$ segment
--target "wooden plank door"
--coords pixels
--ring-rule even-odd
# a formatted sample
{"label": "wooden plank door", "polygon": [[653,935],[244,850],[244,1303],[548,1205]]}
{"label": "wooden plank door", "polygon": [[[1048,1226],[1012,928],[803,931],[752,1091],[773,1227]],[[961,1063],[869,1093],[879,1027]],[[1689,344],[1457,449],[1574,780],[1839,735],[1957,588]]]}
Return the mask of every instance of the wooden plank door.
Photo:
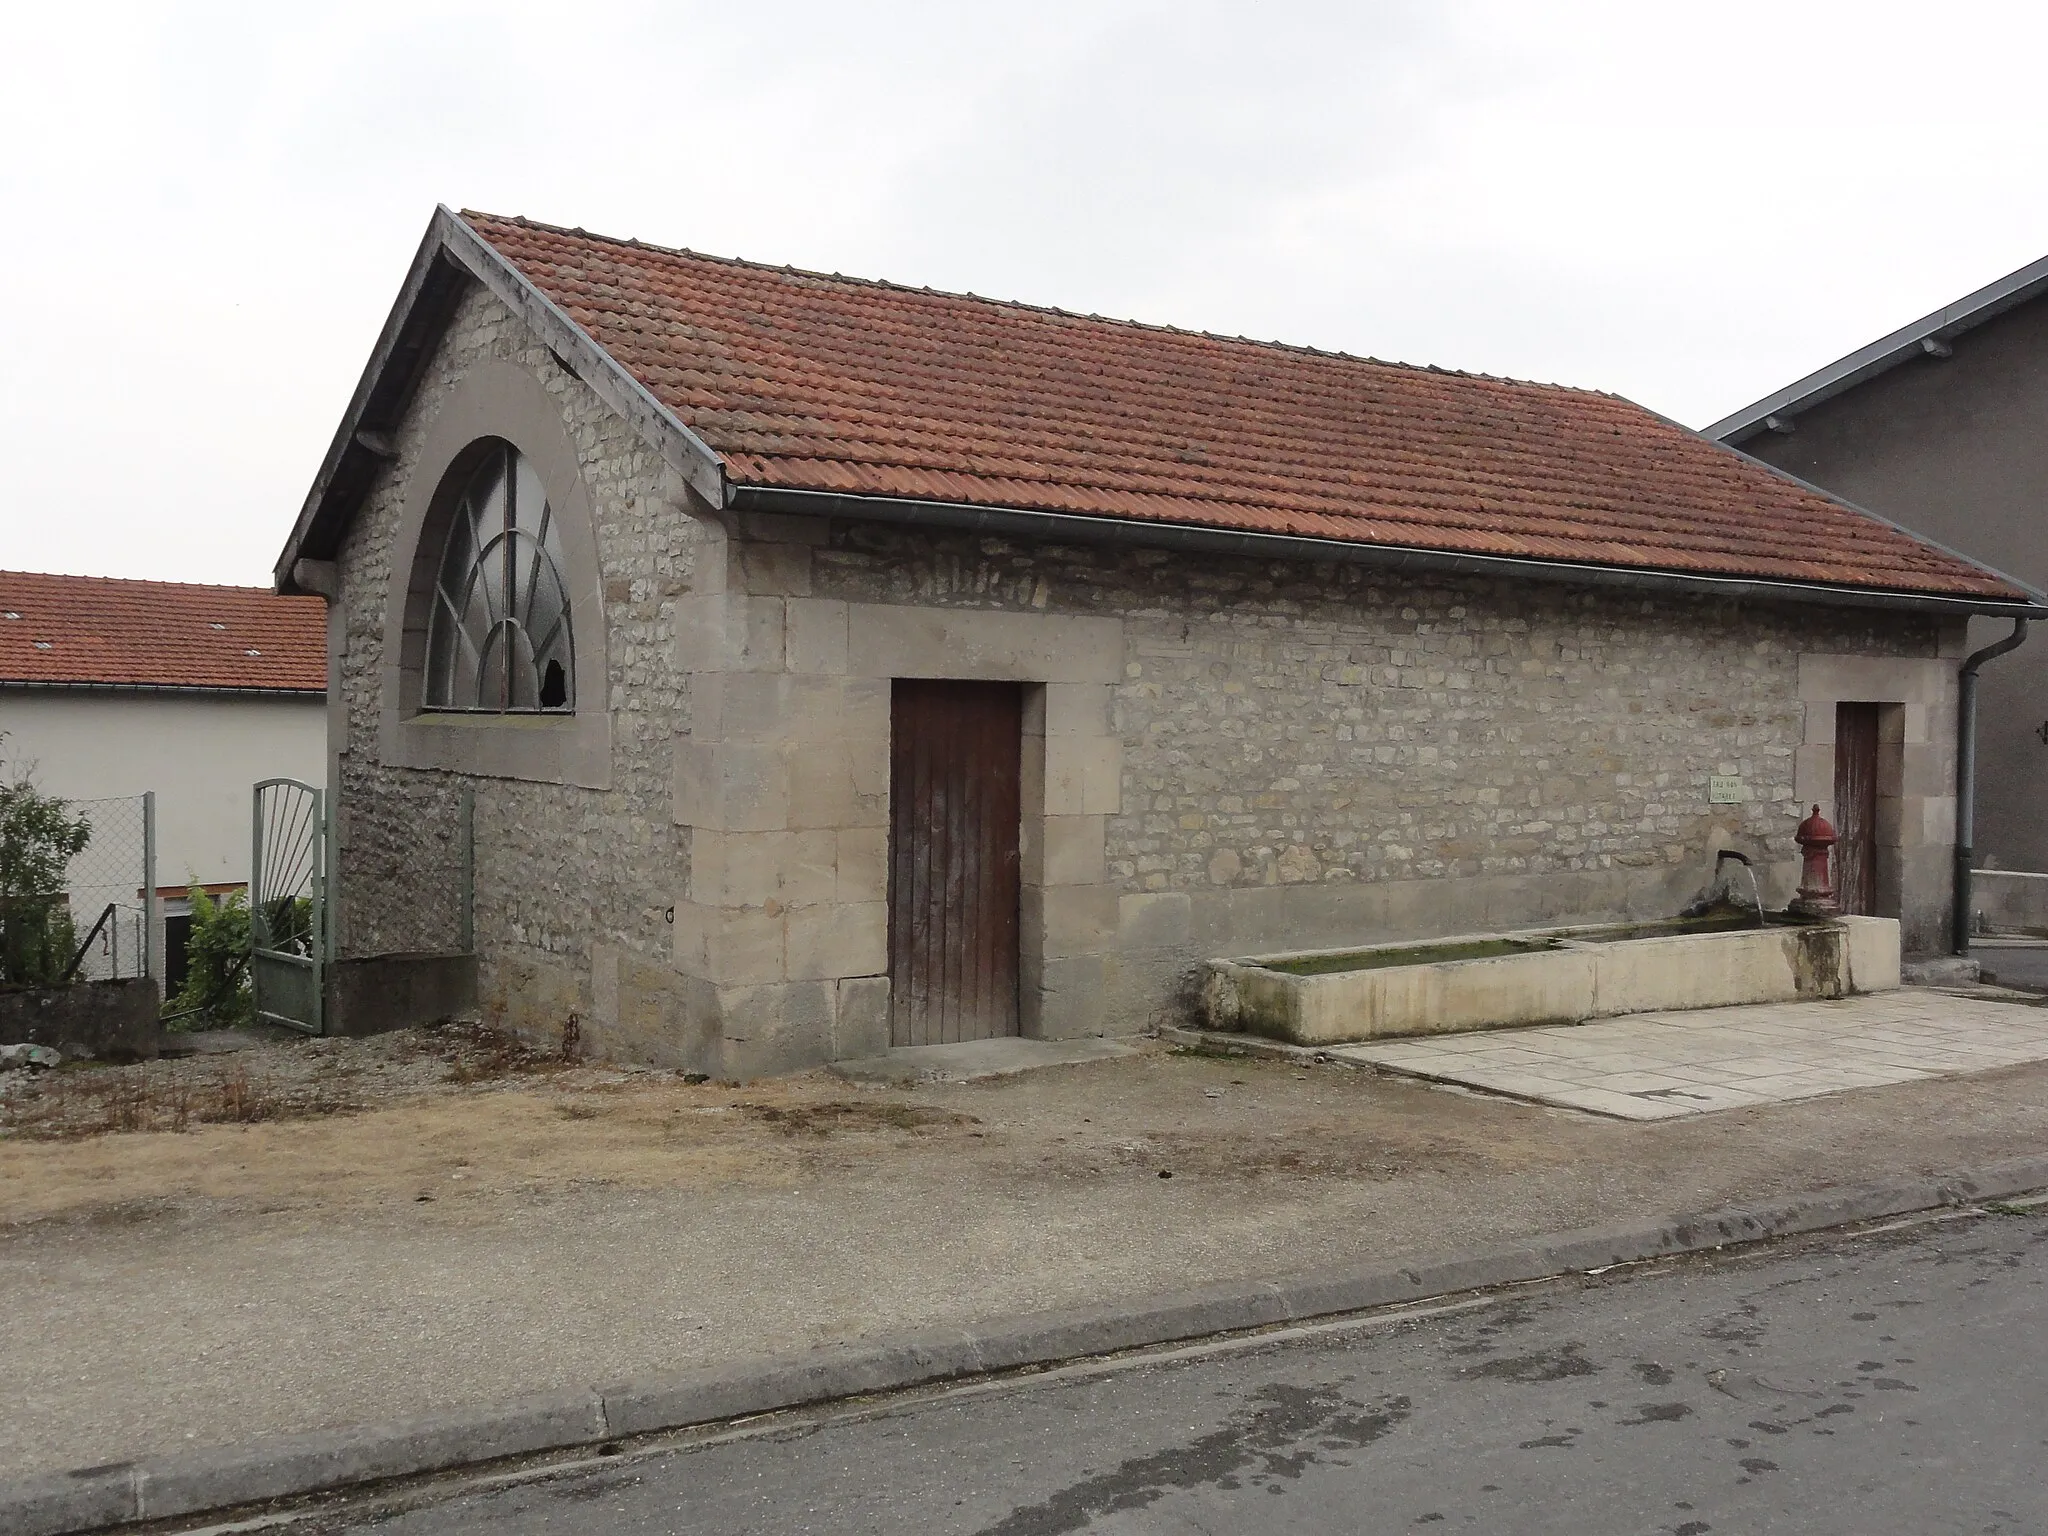
{"label": "wooden plank door", "polygon": [[1874,916],[1876,909],[1876,872],[1879,706],[1874,703],[1841,703],[1837,705],[1834,798],[1838,839],[1834,851],[1834,881],[1837,901],[1845,913]]}
{"label": "wooden plank door", "polygon": [[893,1046],[936,1044],[1018,1034],[1019,845],[1022,693],[1016,684],[897,679],[893,686],[889,922]]}

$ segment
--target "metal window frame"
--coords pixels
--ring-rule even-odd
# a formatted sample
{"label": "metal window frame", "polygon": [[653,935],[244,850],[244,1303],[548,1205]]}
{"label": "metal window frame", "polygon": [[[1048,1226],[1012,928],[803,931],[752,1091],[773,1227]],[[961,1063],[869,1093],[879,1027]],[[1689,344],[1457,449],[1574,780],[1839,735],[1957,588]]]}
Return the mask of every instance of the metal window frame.
{"label": "metal window frame", "polygon": [[[421,713],[494,717],[509,715],[559,718],[576,714],[574,663],[575,641],[573,603],[557,561],[546,545],[554,521],[554,508],[544,494],[537,530],[529,533],[519,526],[518,479],[524,456],[516,445],[505,438],[486,438],[487,455],[464,468],[465,482],[442,538],[428,618],[427,656],[430,667],[423,681]],[[530,636],[529,616],[545,570],[561,600],[561,612],[545,638],[550,643],[560,631],[567,656],[564,671],[567,699],[559,706],[513,704],[511,659],[515,631]],[[428,697],[437,682],[431,671],[435,634],[450,625],[461,653],[469,653],[465,688],[457,688],[455,677],[448,678],[449,694],[482,697],[486,667],[494,644],[503,643],[507,657],[497,703],[464,704]],[[503,613],[493,615],[481,647],[472,645],[460,617],[490,561],[502,557]],[[480,525],[464,522],[464,509],[475,506],[472,490],[493,469],[502,479],[505,487],[500,525],[485,539]],[[468,525],[476,551],[463,576],[462,609],[447,588],[447,554],[457,530]],[[519,590],[517,550],[522,539],[533,548],[533,568],[522,600]],[[544,688],[544,674],[536,667],[533,690],[537,702]]]}

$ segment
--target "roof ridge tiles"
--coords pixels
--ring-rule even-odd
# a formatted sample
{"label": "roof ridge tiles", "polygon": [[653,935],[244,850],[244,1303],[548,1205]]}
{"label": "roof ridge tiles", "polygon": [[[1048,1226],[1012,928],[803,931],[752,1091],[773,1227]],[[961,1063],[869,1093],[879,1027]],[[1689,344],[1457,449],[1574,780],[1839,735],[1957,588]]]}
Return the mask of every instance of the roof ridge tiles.
{"label": "roof ridge tiles", "polygon": [[273,589],[267,585],[187,582],[150,578],[119,577],[84,573],[42,572],[0,567],[0,579],[21,578],[43,581],[84,582],[138,587],[233,593],[275,595]]}
{"label": "roof ridge tiles", "polygon": [[1229,334],[1126,317],[1068,310],[1058,306],[976,294],[969,290],[946,289],[799,267],[792,263],[776,264],[590,232],[580,227],[554,225],[522,215],[506,216],[465,208],[458,212],[465,221],[483,220],[558,235],[568,235],[598,243],[768,273],[778,273],[893,292],[912,293],[1155,333],[1245,346],[1310,357],[1338,359],[1349,363],[1581,395],[1610,395],[1608,391],[1578,385],[1404,361],[1280,340]]}

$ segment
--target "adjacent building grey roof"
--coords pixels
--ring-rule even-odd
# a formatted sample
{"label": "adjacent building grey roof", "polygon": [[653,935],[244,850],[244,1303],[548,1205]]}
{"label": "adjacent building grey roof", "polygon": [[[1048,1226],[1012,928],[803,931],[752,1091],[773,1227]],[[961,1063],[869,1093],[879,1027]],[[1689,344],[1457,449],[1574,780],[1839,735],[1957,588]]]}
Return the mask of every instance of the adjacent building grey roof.
{"label": "adjacent building grey roof", "polygon": [[1928,354],[1945,355],[1945,342],[2048,291],[2048,257],[2044,257],[1889,334],[1703,429],[1704,435],[1734,446],[1765,430],[1773,417],[1783,422],[1912,358]]}

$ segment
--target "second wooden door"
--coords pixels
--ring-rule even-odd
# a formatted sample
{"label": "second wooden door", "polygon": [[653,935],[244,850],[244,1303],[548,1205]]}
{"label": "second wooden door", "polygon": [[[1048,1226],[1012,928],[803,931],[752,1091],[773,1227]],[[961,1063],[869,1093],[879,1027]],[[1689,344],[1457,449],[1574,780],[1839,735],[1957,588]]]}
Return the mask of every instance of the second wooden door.
{"label": "second wooden door", "polygon": [[1837,901],[1846,914],[1875,915],[1878,876],[1876,871],[1879,705],[1873,703],[1841,703],[1837,705],[1834,799],[1838,840],[1834,852],[1834,876]]}

